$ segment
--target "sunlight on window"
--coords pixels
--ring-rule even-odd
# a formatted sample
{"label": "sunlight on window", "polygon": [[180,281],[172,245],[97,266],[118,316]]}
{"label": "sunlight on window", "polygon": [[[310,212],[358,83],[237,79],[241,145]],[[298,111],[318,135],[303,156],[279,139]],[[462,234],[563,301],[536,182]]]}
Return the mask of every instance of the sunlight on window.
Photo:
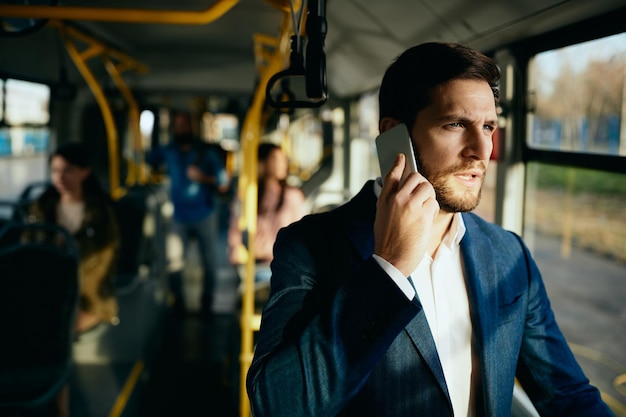
{"label": "sunlight on window", "polygon": [[531,63],[529,74],[530,96],[530,110],[528,143],[531,147],[566,151],[609,154],[616,155],[626,155],[626,33],[612,36],[538,54]]}
{"label": "sunlight on window", "polygon": [[50,89],[47,85],[12,79],[6,80],[6,124],[13,126],[34,125],[39,126],[46,125],[49,121],[49,113]]}
{"label": "sunlight on window", "polygon": [[155,124],[155,116],[153,112],[149,110],[143,110],[140,115],[140,130],[142,138],[142,145],[143,149],[147,149],[150,147],[151,139],[154,130]]}

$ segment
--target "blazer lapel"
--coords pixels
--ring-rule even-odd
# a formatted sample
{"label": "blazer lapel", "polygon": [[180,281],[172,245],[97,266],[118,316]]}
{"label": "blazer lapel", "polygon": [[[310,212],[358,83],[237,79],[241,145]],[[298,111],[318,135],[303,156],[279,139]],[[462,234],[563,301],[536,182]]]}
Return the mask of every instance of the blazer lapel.
{"label": "blazer lapel", "polygon": [[445,393],[446,397],[451,405],[451,402],[440,360],[437,352],[435,343],[430,330],[425,313],[417,296],[414,302],[421,308],[416,317],[409,323],[405,330],[420,355],[435,377],[443,393]]}
{"label": "blazer lapel", "polygon": [[482,374],[482,387],[485,415],[492,415],[495,410],[495,399],[490,394],[493,390],[489,388],[493,386],[496,373],[497,362],[489,359],[497,356],[494,351],[497,325],[497,303],[495,266],[493,259],[498,256],[487,237],[477,229],[473,219],[468,215],[463,214],[463,218],[467,231],[461,242],[461,251],[466,275],[466,279],[474,332],[478,340],[478,352]]}
{"label": "blazer lapel", "polygon": [[[373,190],[373,181],[368,181],[357,195],[343,207],[347,210],[346,223],[348,235],[362,259],[366,259],[372,255],[374,243],[373,226],[376,210],[376,197]],[[418,306],[420,311],[404,330],[416,349],[435,377],[449,402],[449,395],[440,361],[432,335],[426,317],[418,297],[413,301]]]}

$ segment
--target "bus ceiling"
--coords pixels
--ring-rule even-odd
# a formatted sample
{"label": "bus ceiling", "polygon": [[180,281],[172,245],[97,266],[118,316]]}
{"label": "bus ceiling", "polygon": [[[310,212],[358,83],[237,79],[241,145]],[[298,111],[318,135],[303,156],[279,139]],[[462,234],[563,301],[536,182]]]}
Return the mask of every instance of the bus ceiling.
{"label": "bus ceiling", "polygon": [[[327,91],[334,98],[350,97],[376,88],[384,71],[397,55],[408,46],[426,41],[456,41],[487,51],[521,39],[622,8],[624,0],[599,0],[591,2],[582,0],[529,0],[522,3],[516,0],[488,1],[478,7],[470,0],[425,0],[409,4],[406,0],[379,0],[365,3],[357,0],[329,1],[325,6],[329,32],[324,34],[325,25],[318,25],[317,52],[304,59],[307,76],[300,75],[287,77],[288,81],[277,80],[273,101],[279,101],[293,92],[297,99],[299,77],[304,80],[305,101],[320,103]],[[240,2],[236,0],[181,0],[175,3],[171,1],[131,0],[124,2],[128,9],[105,7],[111,4],[110,0],[93,0],[88,8],[79,0],[64,0],[62,6],[51,5],[57,0],[39,0],[36,5],[14,5],[0,4],[0,19],[4,28],[16,18],[33,23],[48,19],[69,20],[106,43],[126,52],[153,70],[134,81],[134,87],[140,90],[219,92],[230,94],[251,94],[258,70],[250,50],[251,39],[260,33],[275,36],[281,21],[281,12],[291,8],[290,0],[276,0]],[[53,68],[39,68],[33,57],[33,64],[27,71],[18,66],[23,60],[7,59],[2,69],[15,73],[24,72],[45,78],[43,71],[51,72]],[[36,39],[42,52],[51,56],[38,56],[38,62],[54,62],[50,49],[54,49],[53,42],[42,35]],[[17,42],[2,40],[8,49],[11,44],[23,56],[35,40],[23,38]],[[328,72],[327,87],[323,80]],[[300,45],[306,54],[308,46]],[[285,62],[285,67],[298,68]]]}

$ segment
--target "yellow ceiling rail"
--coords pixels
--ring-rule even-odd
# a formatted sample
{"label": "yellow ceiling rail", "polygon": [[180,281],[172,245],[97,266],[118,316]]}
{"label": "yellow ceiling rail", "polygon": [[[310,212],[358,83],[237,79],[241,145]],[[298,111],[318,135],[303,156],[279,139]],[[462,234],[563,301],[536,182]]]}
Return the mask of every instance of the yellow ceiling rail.
{"label": "yellow ceiling rail", "polygon": [[221,17],[239,2],[239,0],[219,0],[207,9],[198,11],[194,10],[187,11],[173,10],[140,9],[120,8],[73,7],[65,6],[44,6],[22,5],[0,5],[0,16],[20,18],[54,19],[61,20],[77,20],[100,21],[133,23],[160,24],[201,25],[210,23]]}
{"label": "yellow ceiling rail", "polygon": [[67,25],[59,20],[52,20],[47,24],[54,27],[60,31],[63,30],[67,35],[88,45],[88,48],[81,53],[81,57],[85,60],[105,54],[113,59],[119,61],[119,65],[122,65],[124,70],[132,70],[139,73],[145,73],[149,71],[149,67],[133,58],[129,55],[114,48],[108,46],[96,38],[83,32],[72,26]]}

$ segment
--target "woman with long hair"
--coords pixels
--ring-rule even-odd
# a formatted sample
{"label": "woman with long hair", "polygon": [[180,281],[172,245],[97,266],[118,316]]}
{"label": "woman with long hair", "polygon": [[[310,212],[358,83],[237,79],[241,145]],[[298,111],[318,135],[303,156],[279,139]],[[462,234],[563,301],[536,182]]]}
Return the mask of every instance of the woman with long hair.
{"label": "woman with long hair", "polygon": [[[284,151],[280,146],[272,143],[263,143],[258,145],[258,194],[257,217],[257,230],[255,240],[256,281],[268,281],[271,274],[267,266],[272,259],[273,245],[279,229],[303,217],[306,213],[306,206],[304,194],[299,188],[288,185],[286,181],[288,173],[288,161]],[[231,264],[236,265],[245,264],[247,257],[247,251],[244,233],[238,228],[238,217],[235,210],[231,216],[228,238],[228,251]]]}
{"label": "woman with long hair", "polygon": [[79,275],[80,279],[80,300],[75,328],[78,334],[91,329],[102,323],[118,324],[117,304],[114,294],[112,282],[119,240],[118,226],[110,197],[102,188],[90,165],[87,151],[81,143],[70,143],[61,146],[51,154],[49,161],[51,172],[51,184],[30,207],[28,221],[57,224],[68,230],[74,238],[80,255]]}

